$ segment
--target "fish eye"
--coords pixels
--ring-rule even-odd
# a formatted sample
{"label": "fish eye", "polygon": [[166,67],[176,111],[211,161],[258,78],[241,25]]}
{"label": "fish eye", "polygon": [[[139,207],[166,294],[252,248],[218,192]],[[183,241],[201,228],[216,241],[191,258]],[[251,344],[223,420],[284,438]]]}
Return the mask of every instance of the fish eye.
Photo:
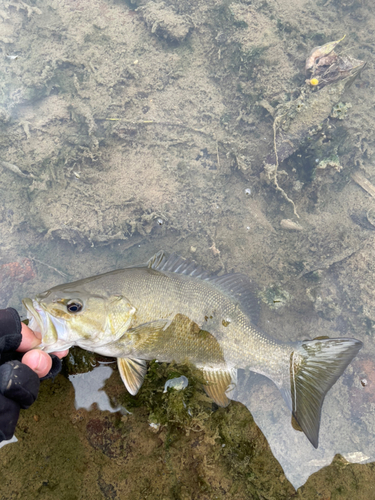
{"label": "fish eye", "polygon": [[68,312],[72,313],[76,313],[81,311],[83,307],[82,303],[76,300],[75,300],[67,303],[67,308]]}

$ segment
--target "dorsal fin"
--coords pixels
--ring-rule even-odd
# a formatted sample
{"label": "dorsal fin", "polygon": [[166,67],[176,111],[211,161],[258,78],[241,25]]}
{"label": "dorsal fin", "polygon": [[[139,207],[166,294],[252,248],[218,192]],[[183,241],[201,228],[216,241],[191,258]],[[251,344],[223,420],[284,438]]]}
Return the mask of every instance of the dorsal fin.
{"label": "dorsal fin", "polygon": [[211,275],[196,263],[174,254],[169,255],[161,250],[150,259],[147,263],[147,267],[160,271],[167,271],[190,276],[214,283],[224,294],[229,295],[235,300],[239,302],[245,313],[248,314],[254,324],[258,322],[260,310],[259,302],[256,295],[254,286],[249,278],[242,274],[232,273],[219,276]]}
{"label": "dorsal fin", "polygon": [[175,254],[168,255],[168,254],[161,250],[150,259],[147,263],[147,267],[157,270],[162,271],[175,272],[173,273],[188,275],[197,278],[203,279],[207,279],[210,275],[205,271],[195,262],[186,260],[186,259]]}

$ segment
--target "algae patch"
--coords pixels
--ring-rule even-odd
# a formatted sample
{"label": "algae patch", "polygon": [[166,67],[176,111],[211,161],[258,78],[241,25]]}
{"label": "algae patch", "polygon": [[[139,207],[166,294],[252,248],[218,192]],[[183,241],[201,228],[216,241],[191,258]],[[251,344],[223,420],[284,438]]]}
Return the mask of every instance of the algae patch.
{"label": "algae patch", "polygon": [[330,116],[336,118],[340,120],[344,120],[347,116],[348,112],[349,109],[353,107],[351,103],[344,103],[340,102],[333,106]]}
{"label": "algae patch", "polygon": [[278,309],[287,305],[292,301],[292,297],[287,291],[282,289],[279,285],[273,285],[268,288],[262,292],[259,293],[259,298],[272,309]]}
{"label": "algae patch", "polygon": [[[1,480],[1,497],[6,500],[19,496],[24,499],[44,498],[79,499],[126,498],[135,500],[140,497],[167,500],[198,498],[209,498],[243,500],[251,492],[254,498],[273,498],[282,500],[293,494],[294,490],[283,474],[280,466],[274,458],[264,437],[245,407],[237,403],[215,411],[212,404],[199,388],[200,382],[188,367],[160,364],[153,362],[139,396],[134,398],[126,395],[118,373],[114,372],[106,385],[106,391],[114,397],[133,401],[132,414],[124,416],[98,411],[74,410],[74,389],[63,376],[59,375],[54,383],[47,381],[42,384],[39,398],[30,410],[22,412],[16,434],[20,442],[3,448],[0,476]],[[170,388],[163,394],[164,382],[184,373],[189,379],[189,386],[180,392]],[[149,426],[150,420],[158,420],[162,425],[156,430]],[[272,472],[265,483],[264,469]]]}
{"label": "algae patch", "polygon": [[[151,361],[142,388],[136,396],[132,396],[126,391],[122,390],[122,394],[116,396],[116,400],[128,410],[143,407],[147,410],[150,423],[166,426],[171,430],[180,429],[188,430],[200,428],[205,420],[212,414],[212,400],[205,395],[202,388],[203,380],[200,371],[191,366],[162,363]],[[164,388],[167,382],[182,376],[187,377],[189,384],[182,390],[178,391],[170,387],[164,392]],[[110,388],[107,393],[111,396]]]}

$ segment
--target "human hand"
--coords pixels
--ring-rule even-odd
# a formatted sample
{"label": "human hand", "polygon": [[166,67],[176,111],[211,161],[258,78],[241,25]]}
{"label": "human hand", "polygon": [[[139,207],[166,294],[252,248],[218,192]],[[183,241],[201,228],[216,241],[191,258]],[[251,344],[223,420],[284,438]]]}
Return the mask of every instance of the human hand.
{"label": "human hand", "polygon": [[[35,349],[40,343],[41,339],[38,335],[38,333],[34,333],[28,326],[22,323],[21,328],[22,339],[17,351],[20,352],[25,352],[22,358],[22,362],[28,366],[37,373],[37,375],[41,378],[47,375],[50,371],[52,367],[52,359],[50,355],[43,351]],[[70,351],[66,350],[64,351],[52,353],[59,358],[63,358]]]}
{"label": "human hand", "polygon": [[[15,309],[0,310],[0,441],[11,439],[16,426],[21,408],[26,409],[34,402],[38,394],[40,382],[39,378],[54,378],[61,369],[61,360],[57,356],[48,354],[39,350],[29,350],[39,345],[41,341],[33,331],[21,323],[19,316]],[[58,356],[63,357],[67,352],[59,352]],[[26,352],[22,357],[22,352]]]}

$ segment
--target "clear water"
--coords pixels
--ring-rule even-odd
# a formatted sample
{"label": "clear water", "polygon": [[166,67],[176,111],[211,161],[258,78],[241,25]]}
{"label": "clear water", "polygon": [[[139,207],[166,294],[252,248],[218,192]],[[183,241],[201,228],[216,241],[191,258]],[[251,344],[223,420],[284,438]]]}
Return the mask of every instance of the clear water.
{"label": "clear water", "polygon": [[[146,261],[160,249],[177,253],[213,272],[243,272],[256,283],[262,297],[261,329],[279,340],[301,340],[325,335],[354,337],[365,343],[362,351],[327,395],[322,412],[319,449],[314,450],[302,433],[293,430],[288,411],[276,387],[262,376],[242,373],[238,400],[248,408],[294,488],[302,486],[314,472],[329,464],[338,452],[349,462],[362,463],[374,461],[375,403],[373,248],[375,176],[372,161],[374,119],[372,79],[372,32],[375,16],[371,1],[327,2],[290,1],[137,3],[73,0],[27,3],[14,0],[0,3],[0,172],[0,307],[13,306],[22,313],[21,299],[62,283]],[[274,150],[274,121],[269,111],[296,98],[308,75],[304,71],[305,60],[313,48],[343,37],[335,52],[369,62],[366,68],[345,93],[337,97],[336,115],[329,116],[322,131],[310,116],[316,135],[278,166],[278,183],[289,200],[275,187],[268,166]],[[69,375],[84,383],[76,393],[76,407],[89,408],[98,388],[97,370],[110,369],[102,366],[87,374]],[[188,485],[180,481],[177,493],[165,493],[165,498],[189,498]],[[108,398],[102,390],[97,404],[100,410],[108,410]],[[101,488],[102,498],[110,498],[114,491]],[[82,386],[88,402],[77,403]],[[55,477],[65,473],[63,469],[50,471]],[[214,493],[202,493],[202,498],[215,498]],[[87,460],[98,461],[97,450]],[[317,101],[323,114],[325,103]],[[1,453],[19,444],[3,447]],[[58,418],[48,425],[59,426]]]}

